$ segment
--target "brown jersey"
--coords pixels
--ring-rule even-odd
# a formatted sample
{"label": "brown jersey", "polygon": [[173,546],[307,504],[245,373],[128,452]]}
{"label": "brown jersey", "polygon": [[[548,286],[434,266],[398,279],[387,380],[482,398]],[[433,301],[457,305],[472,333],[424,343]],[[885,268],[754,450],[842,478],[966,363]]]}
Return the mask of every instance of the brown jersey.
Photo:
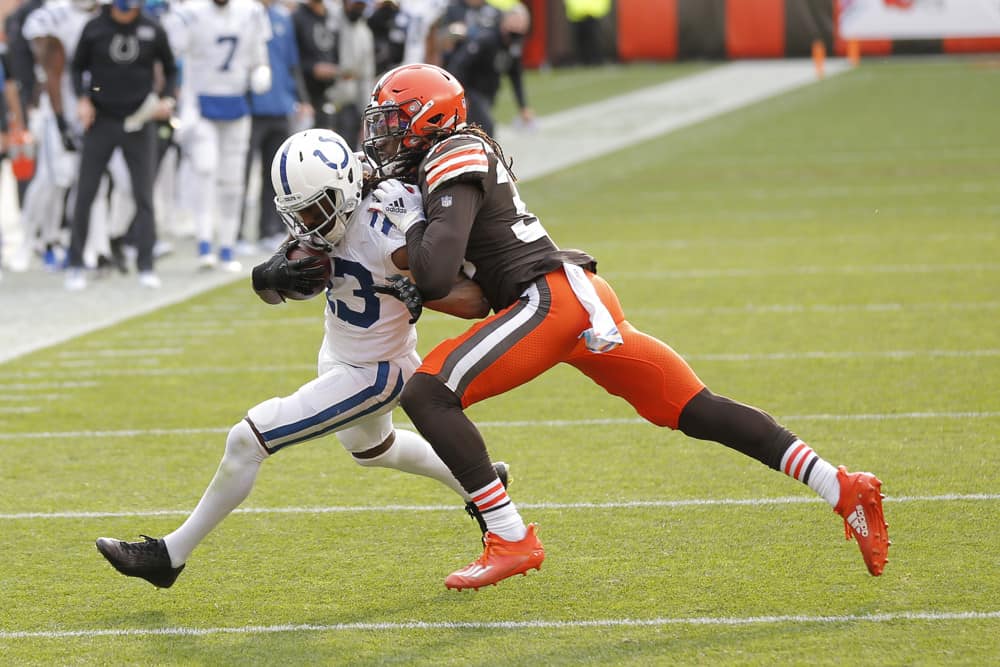
{"label": "brown jersey", "polygon": [[499,311],[515,302],[529,283],[559,267],[565,262],[595,270],[595,262],[587,253],[574,250],[560,250],[548,235],[536,216],[529,212],[520,198],[512,176],[491,146],[479,137],[459,132],[433,145],[419,166],[418,179],[422,192],[427,222],[421,233],[407,235],[410,268],[426,300],[439,298],[448,292],[459,269],[479,284],[494,311]]}

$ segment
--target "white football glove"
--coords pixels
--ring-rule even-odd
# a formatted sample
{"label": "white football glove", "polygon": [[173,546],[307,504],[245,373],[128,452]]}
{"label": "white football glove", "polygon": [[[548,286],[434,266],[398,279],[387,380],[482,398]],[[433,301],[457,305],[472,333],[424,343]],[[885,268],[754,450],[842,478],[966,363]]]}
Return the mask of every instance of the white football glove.
{"label": "white football glove", "polygon": [[259,65],[251,71],[249,81],[251,92],[257,95],[262,95],[268,92],[272,86],[272,74],[269,65]]}
{"label": "white football glove", "polygon": [[373,199],[369,209],[383,213],[390,222],[405,234],[412,225],[426,220],[420,190],[415,186],[405,184],[396,179],[390,179],[382,182],[372,193]]}

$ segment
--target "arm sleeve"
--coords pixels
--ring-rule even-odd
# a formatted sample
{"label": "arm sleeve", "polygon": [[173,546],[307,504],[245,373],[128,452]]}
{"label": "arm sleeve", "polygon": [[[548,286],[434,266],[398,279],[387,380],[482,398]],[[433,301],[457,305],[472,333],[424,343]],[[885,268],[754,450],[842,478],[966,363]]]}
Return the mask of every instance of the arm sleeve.
{"label": "arm sleeve", "polygon": [[[421,292],[426,300],[440,299],[447,295],[464,260],[465,251],[472,225],[484,198],[484,193],[479,184],[455,181],[447,184],[425,198],[427,222],[413,225],[407,233],[407,247],[410,269]],[[440,201],[445,197],[451,197],[449,206],[443,206]]]}
{"label": "arm sleeve", "polygon": [[84,85],[84,73],[90,68],[90,55],[92,40],[92,33],[85,28],[76,47],[70,67],[70,74],[73,88],[77,98],[89,97],[89,92]]}
{"label": "arm sleeve", "polygon": [[518,109],[523,110],[528,106],[523,81],[523,62],[520,53],[515,54],[511,52],[512,57],[508,74],[511,83]]}
{"label": "arm sleeve", "polygon": [[303,18],[299,15],[300,9],[293,14],[293,21],[294,29],[298,50],[300,69],[305,73],[311,74],[313,67],[317,61],[316,51],[308,35],[308,29],[307,20]]}
{"label": "arm sleeve", "polygon": [[178,70],[172,49],[167,36],[166,32],[162,27],[157,26],[157,59],[160,60],[163,70],[165,80],[163,89],[160,96],[171,97],[176,96]]}

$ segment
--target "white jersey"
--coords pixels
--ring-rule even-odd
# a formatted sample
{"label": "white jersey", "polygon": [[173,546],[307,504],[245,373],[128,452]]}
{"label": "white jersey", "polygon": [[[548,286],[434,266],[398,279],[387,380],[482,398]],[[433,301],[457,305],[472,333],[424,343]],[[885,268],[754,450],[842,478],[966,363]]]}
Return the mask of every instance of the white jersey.
{"label": "white jersey", "polygon": [[422,63],[426,61],[426,42],[431,30],[442,16],[448,4],[448,0],[402,0],[399,11],[406,16],[406,39],[404,47],[403,64]]}
{"label": "white jersey", "polygon": [[417,338],[415,326],[409,324],[410,315],[404,304],[391,296],[378,294],[369,289],[374,285],[386,283],[388,276],[400,272],[389,257],[393,252],[406,244],[405,236],[380,213],[367,210],[371,199],[366,198],[353,213],[344,237],[331,253],[333,264],[333,276],[326,297],[325,335],[321,357],[359,364],[395,359],[415,352]]}
{"label": "white jersey", "polygon": [[191,0],[173,7],[163,16],[162,21],[174,52],[181,61],[184,89],[199,97],[203,115],[208,118],[229,120],[246,114],[245,98],[250,88],[251,72],[260,65],[269,65],[267,43],[271,37],[270,22],[262,5],[254,0],[232,0],[221,6],[210,0]]}
{"label": "white jersey", "polygon": [[85,11],[77,7],[69,0],[51,0],[29,14],[24,23],[22,30],[24,38],[28,41],[44,37],[53,37],[61,43],[65,54],[65,63],[60,82],[63,114],[67,121],[75,124],[76,114],[76,95],[72,84],[71,65],[75,51],[84,27],[98,13]]}

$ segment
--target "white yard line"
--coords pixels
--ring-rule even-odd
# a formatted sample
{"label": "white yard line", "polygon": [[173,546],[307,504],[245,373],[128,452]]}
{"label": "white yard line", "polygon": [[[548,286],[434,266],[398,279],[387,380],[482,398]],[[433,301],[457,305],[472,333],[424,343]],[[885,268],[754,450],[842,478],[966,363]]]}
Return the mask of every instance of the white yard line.
{"label": "white yard line", "polygon": [[[585,510],[672,509],[698,507],[718,507],[722,506],[745,507],[810,504],[819,504],[825,502],[821,497],[794,496],[792,497],[654,500],[554,503],[530,503],[518,502],[518,508],[547,511]],[[261,507],[243,507],[235,509],[232,513],[245,514],[297,514],[312,515],[354,513],[453,512],[457,507],[453,505],[389,505],[367,506]],[[191,509],[154,509],[142,511],[71,511],[0,513],[0,521],[113,518],[168,516],[188,516]],[[885,496],[886,503],[1000,502],[1000,494],[942,494],[923,496]]]}
{"label": "white yard line", "polygon": [[[93,368],[104,365],[99,360],[82,359],[35,365],[35,370],[9,373],[0,372],[0,380],[9,379],[23,380],[36,379],[50,383],[57,378],[129,377],[129,378],[179,376],[207,373],[219,375],[248,374],[286,374],[290,372],[315,372],[315,364],[288,364],[280,366],[179,367],[159,368],[133,365],[121,368]],[[925,350],[891,350],[857,351],[820,350],[791,353],[783,352],[739,353],[684,353],[683,357],[689,361],[732,362],[765,361],[800,361],[846,359],[978,359],[1000,357],[1000,349],[945,350],[941,349]],[[28,384],[21,382],[22,388],[30,388]],[[146,360],[153,366],[157,361],[153,360]],[[0,389],[12,386],[0,384]]]}
{"label": "white yard line", "polygon": [[872,614],[739,616],[662,617],[643,619],[625,618],[561,620],[484,621],[433,621],[365,622],[327,624],[293,624],[205,627],[119,628],[40,631],[0,631],[0,639],[60,639],[106,637],[248,635],[291,633],[338,633],[343,632],[469,630],[526,630],[549,629],[662,627],[669,626],[729,626],[847,624],[865,623],[990,621],[1000,619],[1000,611],[970,611],[945,612],[925,611],[903,611]]}
{"label": "white yard line", "polygon": [[900,274],[975,273],[1000,271],[1000,263],[972,263],[970,264],[920,264],[874,265],[802,266],[778,266],[771,268],[726,268],[692,269],[645,271],[603,271],[601,275],[617,278],[645,279],[654,280],[673,279],[738,278],[801,275],[873,275]]}
{"label": "white yard line", "polygon": [[[229,427],[206,427],[202,428],[98,430],[88,431],[52,431],[13,433],[0,433],[0,441],[16,441],[41,439],[128,438],[153,436],[176,437],[220,434],[229,432]],[[917,412],[859,414],[826,414],[784,415],[775,417],[784,422],[805,421],[879,421],[902,420],[950,420],[995,419],[1000,418],[1000,411],[925,411]],[[610,418],[604,419],[555,420],[487,421],[476,421],[479,428],[561,428],[579,426],[602,426],[651,425],[642,418]],[[404,421],[396,421],[396,427],[413,428],[411,424]]]}
{"label": "white yard line", "polygon": [[[507,155],[513,157],[521,180],[535,178],[815,82],[815,68],[809,59],[731,63],[694,75],[539,119],[539,131],[522,135],[502,126],[497,132]],[[193,243],[178,243],[174,254],[158,262],[157,269],[164,281],[160,290],[142,289],[133,276],[93,281],[83,293],[67,293],[62,286],[62,276],[34,270],[19,275],[6,271],[0,286],[0,363],[117,323],[183,301],[212,288],[245,278],[249,273],[197,272]],[[845,61],[833,60],[827,62],[827,77],[847,69]],[[13,214],[7,209],[0,211],[0,221],[10,233]],[[17,239],[17,234],[5,234],[7,245]],[[246,267],[256,262],[259,258],[243,258]],[[12,187],[8,174],[3,180],[3,187]]]}

